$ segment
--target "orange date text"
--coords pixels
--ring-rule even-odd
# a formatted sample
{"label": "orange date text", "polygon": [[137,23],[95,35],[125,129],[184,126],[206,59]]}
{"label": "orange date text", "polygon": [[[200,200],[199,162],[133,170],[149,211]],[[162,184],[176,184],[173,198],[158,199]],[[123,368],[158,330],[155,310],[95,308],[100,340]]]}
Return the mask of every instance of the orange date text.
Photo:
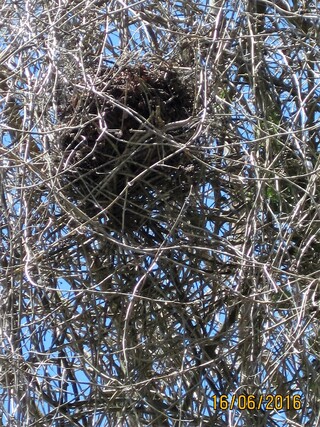
{"label": "orange date text", "polygon": [[260,395],[248,395],[241,394],[237,395],[226,396],[228,395],[213,396],[213,410],[230,410],[234,409],[243,410],[254,410],[263,408],[265,410],[297,410],[301,409],[301,396],[297,394],[295,395],[285,395],[285,396],[277,394],[273,395],[272,394]]}

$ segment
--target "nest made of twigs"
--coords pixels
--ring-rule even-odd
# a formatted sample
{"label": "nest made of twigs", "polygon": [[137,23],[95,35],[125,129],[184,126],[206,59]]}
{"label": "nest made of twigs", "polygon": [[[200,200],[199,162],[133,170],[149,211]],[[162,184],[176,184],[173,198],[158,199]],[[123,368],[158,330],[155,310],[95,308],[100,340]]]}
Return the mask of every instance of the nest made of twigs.
{"label": "nest made of twigs", "polygon": [[193,91],[188,82],[184,82],[176,71],[148,69],[140,65],[123,69],[111,68],[105,69],[95,90],[87,93],[75,93],[71,98],[68,106],[60,112],[60,121],[69,125],[71,129],[61,137],[60,146],[64,160],[63,186],[69,197],[91,217],[102,212],[107,215],[109,223],[114,228],[124,228],[124,222],[132,227],[140,227],[156,215],[160,215],[160,205],[172,201],[177,202],[188,190],[191,178],[196,180],[196,173],[199,168],[193,154],[197,151],[196,143],[186,145],[193,133],[189,119],[192,119],[194,100]]}

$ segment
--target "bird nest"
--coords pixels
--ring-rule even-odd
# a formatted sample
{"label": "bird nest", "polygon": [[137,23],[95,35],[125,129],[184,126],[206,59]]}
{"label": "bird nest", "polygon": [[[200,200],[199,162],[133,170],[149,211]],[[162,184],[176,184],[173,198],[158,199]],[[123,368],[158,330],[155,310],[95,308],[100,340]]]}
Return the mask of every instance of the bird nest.
{"label": "bird nest", "polygon": [[60,121],[67,125],[68,131],[61,137],[60,148],[63,159],[63,188],[72,201],[89,216],[102,215],[113,229],[138,228],[154,219],[165,215],[162,208],[165,203],[177,203],[184,198],[190,187],[191,177],[194,183],[200,168],[196,158],[199,154],[199,144],[192,137],[194,130],[191,125],[193,113],[194,100],[193,91],[189,84],[184,82],[176,71],[148,69],[140,65],[123,69],[109,68],[105,69],[94,89],[85,93],[76,93],[70,98],[69,103],[60,113]]}

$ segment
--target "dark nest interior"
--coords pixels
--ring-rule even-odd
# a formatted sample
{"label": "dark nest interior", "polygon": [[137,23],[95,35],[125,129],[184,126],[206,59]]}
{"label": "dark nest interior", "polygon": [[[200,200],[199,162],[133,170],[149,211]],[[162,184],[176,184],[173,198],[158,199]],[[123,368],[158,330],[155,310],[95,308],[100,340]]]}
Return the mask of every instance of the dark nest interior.
{"label": "dark nest interior", "polygon": [[80,208],[91,218],[95,216],[114,231],[121,232],[144,230],[152,233],[155,238],[162,221],[166,222],[169,206],[180,208],[191,188],[200,178],[203,156],[199,139],[194,136],[196,131],[191,118],[195,116],[194,105],[194,88],[174,70],[149,69],[140,65],[123,68],[105,68],[93,90],[85,92],[75,91],[59,114],[60,122],[66,125],[68,130],[62,135],[59,148],[60,168],[63,190],[70,200]]}

